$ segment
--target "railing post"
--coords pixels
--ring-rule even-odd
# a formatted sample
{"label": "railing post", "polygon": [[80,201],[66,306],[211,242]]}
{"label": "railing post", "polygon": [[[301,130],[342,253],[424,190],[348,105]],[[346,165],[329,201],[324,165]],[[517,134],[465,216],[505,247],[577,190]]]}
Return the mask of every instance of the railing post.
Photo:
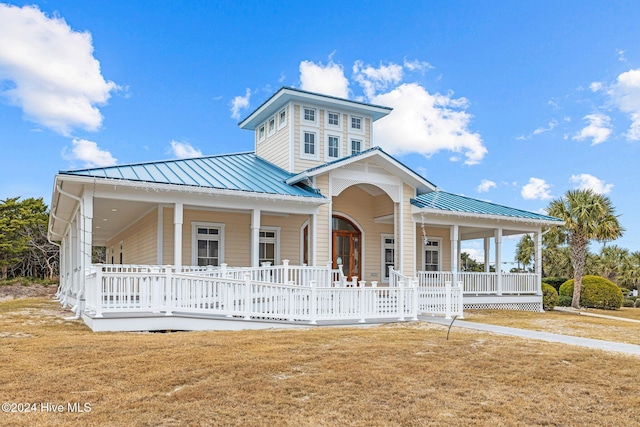
{"label": "railing post", "polygon": [[413,302],[412,307],[413,316],[412,320],[417,321],[418,319],[418,308],[419,310],[418,301],[418,293],[419,281],[420,280],[417,279],[413,280],[412,285],[414,292]]}
{"label": "railing post", "polygon": [[98,266],[96,269],[95,286],[95,292],[93,292],[94,297],[94,301],[91,302],[94,304],[96,314],[95,315],[96,318],[100,318],[103,317],[102,312],[102,303],[103,305],[102,296],[102,283],[103,277],[102,266]]}
{"label": "railing post", "polygon": [[359,323],[366,323],[366,306],[365,302],[366,294],[364,285],[363,281],[361,281],[362,285],[357,290],[359,298],[359,310],[360,318]]}
{"label": "railing post", "polygon": [[398,307],[399,321],[405,321],[404,312],[404,296],[405,284],[404,280],[400,280],[398,283]]}
{"label": "railing post", "polygon": [[451,282],[447,281],[446,283],[445,281],[445,319],[451,319],[451,313],[452,297],[451,293],[452,291],[452,286]]}
{"label": "railing post", "polygon": [[310,284],[311,291],[309,309],[310,313],[310,324],[317,325],[317,300],[316,302],[317,294],[317,282],[311,279]]}
{"label": "railing post", "polygon": [[285,260],[287,259],[283,260],[283,275],[281,283],[286,285],[289,281],[289,260]]}
{"label": "railing post", "polygon": [[463,288],[459,282],[458,286],[459,290],[459,293],[457,301],[458,301],[456,311],[459,319],[463,319],[464,318],[463,313],[464,309],[464,305],[463,301],[464,295]]}
{"label": "railing post", "polygon": [[[173,283],[172,266],[166,266],[165,269],[165,315],[169,316],[172,315],[173,297],[172,293]],[[176,288],[176,297],[178,292]]]}
{"label": "railing post", "polygon": [[245,313],[244,320],[250,320],[251,316],[252,305],[251,288],[251,275],[249,272],[245,272],[244,278],[245,290],[244,300],[245,300]]}
{"label": "railing post", "polygon": [[[328,261],[327,264],[327,284],[324,286],[329,287],[333,285],[332,269],[332,265],[333,265],[332,261]],[[341,268],[341,265],[338,267]]]}
{"label": "railing post", "polygon": [[227,264],[225,263],[223,263],[219,266],[221,267],[220,270],[221,277],[226,279],[227,277]]}

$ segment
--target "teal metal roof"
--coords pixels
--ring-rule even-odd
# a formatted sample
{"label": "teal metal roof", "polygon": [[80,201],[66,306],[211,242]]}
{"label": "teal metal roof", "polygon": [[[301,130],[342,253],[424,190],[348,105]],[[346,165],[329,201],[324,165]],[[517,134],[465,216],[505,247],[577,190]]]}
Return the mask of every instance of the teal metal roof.
{"label": "teal metal roof", "polygon": [[219,189],[304,197],[323,198],[323,196],[310,187],[301,184],[289,185],[285,181],[293,175],[252,153],[239,153],[186,159],[160,161],[68,171],[60,171],[60,174],[164,184],[185,185]]}
{"label": "teal metal roof", "polygon": [[557,222],[562,223],[561,219],[549,216],[512,208],[455,194],[450,193],[438,190],[430,193],[422,194],[411,200],[413,205],[423,209],[433,209],[445,211],[483,215],[501,216],[505,217]]}

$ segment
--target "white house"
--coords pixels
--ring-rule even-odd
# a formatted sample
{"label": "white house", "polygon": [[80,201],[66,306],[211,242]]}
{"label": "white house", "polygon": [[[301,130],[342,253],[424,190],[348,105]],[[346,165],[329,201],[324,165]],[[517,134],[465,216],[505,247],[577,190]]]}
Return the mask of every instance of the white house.
{"label": "white house", "polygon": [[[283,87],[238,125],[254,133],[255,149],[250,152],[58,172],[55,178],[50,219],[50,239],[61,244],[61,281],[58,296],[95,330],[201,329],[264,327],[337,322],[415,318],[419,312],[462,315],[462,308],[496,308],[542,311],[540,246],[543,228],[563,224],[559,219],[447,193],[373,144],[373,123],[389,114],[390,108]],[[501,248],[503,236],[533,233],[536,242],[535,273],[502,272]],[[472,239],[482,239],[485,250],[485,273],[465,273],[460,265],[460,243]],[[107,247],[107,264],[92,265],[93,246]],[[489,253],[495,253],[495,272],[489,269]]]}

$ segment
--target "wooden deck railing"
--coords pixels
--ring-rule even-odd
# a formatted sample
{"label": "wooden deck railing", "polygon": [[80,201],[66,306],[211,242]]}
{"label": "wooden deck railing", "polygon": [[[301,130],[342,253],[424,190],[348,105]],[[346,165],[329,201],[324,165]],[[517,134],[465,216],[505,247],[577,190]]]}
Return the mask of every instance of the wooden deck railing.
{"label": "wooden deck railing", "polygon": [[[314,325],[319,321],[356,319],[362,323],[370,319],[417,319],[418,309],[417,287],[399,281],[397,288],[359,287],[342,287],[329,283],[335,276],[329,265],[325,268],[280,266],[245,269],[240,280],[238,270],[228,268],[181,271],[169,266],[114,268],[96,265],[86,277],[86,305],[85,310],[97,317],[101,317],[106,313],[153,312],[171,315],[175,312],[188,313],[203,313],[248,319],[257,318],[308,322]],[[309,282],[294,282],[291,278]]]}

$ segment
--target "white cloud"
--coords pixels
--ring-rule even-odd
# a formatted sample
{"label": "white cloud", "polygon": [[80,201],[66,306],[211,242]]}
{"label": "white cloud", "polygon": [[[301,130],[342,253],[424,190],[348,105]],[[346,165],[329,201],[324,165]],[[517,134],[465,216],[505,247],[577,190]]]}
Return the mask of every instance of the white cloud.
{"label": "white cloud", "polygon": [[92,38],[90,33],[74,31],[61,17],[48,17],[35,6],[18,7],[0,4],[0,81],[5,80],[12,83],[0,93],[11,104],[21,108],[26,118],[67,136],[73,128],[78,127],[94,132],[101,127],[103,118],[96,105],[104,105],[118,87],[114,82],[106,81],[101,74],[100,63],[93,56]]}
{"label": "white cloud", "polygon": [[625,51],[621,49],[616,49],[616,52],[618,56],[618,60],[621,62],[627,62],[627,60],[625,56]]}
{"label": "white cloud", "polygon": [[609,88],[608,93],[613,104],[622,112],[628,114],[632,122],[628,132],[626,134],[627,139],[632,140],[640,140],[640,68],[630,70],[619,75],[616,82]]}
{"label": "white cloud", "polygon": [[344,98],[348,98],[349,94],[349,82],[344,73],[343,66],[334,63],[330,60],[326,67],[321,64],[316,64],[310,61],[302,61],[299,65],[301,89],[312,92],[319,93]]}
{"label": "white cloud", "polygon": [[585,116],[583,120],[589,120],[589,125],[584,128],[573,136],[571,139],[581,141],[590,138],[592,139],[592,145],[596,145],[606,141],[612,133],[611,120],[609,116],[601,113],[596,113]]}
{"label": "white cloud", "polygon": [[570,177],[571,182],[576,183],[578,189],[590,189],[598,194],[608,194],[614,186],[613,184],[605,184],[603,181],[592,175],[584,173],[585,174],[573,175]]}
{"label": "white cloud", "polygon": [[521,194],[524,199],[531,200],[537,199],[542,200],[549,199],[553,198],[549,191],[550,185],[543,179],[531,177],[528,183],[522,187]]}
{"label": "white cloud", "polygon": [[468,101],[464,98],[453,99],[451,95],[432,94],[416,83],[401,85],[387,93],[377,95],[370,101],[376,104],[392,107],[393,110],[388,117],[378,121],[374,124],[375,142],[391,154],[420,153],[428,157],[442,150],[448,150],[465,155],[465,163],[470,165],[479,163],[487,152],[479,134],[473,133],[468,129],[472,116],[464,110]]}
{"label": "white cloud", "polygon": [[487,192],[492,188],[496,188],[497,184],[491,180],[483,179],[480,184],[477,188],[477,192],[481,193],[483,192]]}
{"label": "white cloud", "polygon": [[604,85],[600,82],[592,82],[589,87],[592,92],[597,92],[603,89]]}
{"label": "white cloud", "polygon": [[71,152],[69,153],[64,149],[62,155],[64,159],[71,160],[79,160],[84,162],[84,166],[88,168],[95,167],[104,167],[116,165],[117,159],[112,156],[110,152],[99,148],[96,142],[83,139],[73,139]]}
{"label": "white cloud", "polygon": [[392,63],[375,68],[369,65],[364,66],[362,61],[356,61],[353,66],[353,73],[355,81],[358,82],[363,89],[366,97],[370,100],[381,90],[386,90],[390,84],[398,84],[402,79],[404,74],[402,66]]}
{"label": "white cloud", "polygon": [[179,142],[172,139],[171,143],[171,153],[176,157],[182,159],[186,158],[201,157],[203,153],[198,149],[194,148],[191,144],[184,142]]}
{"label": "white cloud", "polygon": [[536,135],[543,133],[548,132],[554,129],[558,124],[558,122],[554,119],[548,123],[548,127],[546,128],[542,127],[538,128],[533,131],[533,134]]}
{"label": "white cloud", "polygon": [[421,61],[417,60],[409,61],[405,58],[404,63],[404,67],[410,71],[419,71],[423,73],[428,70],[436,68],[433,66],[429,63],[425,61]]}
{"label": "white cloud", "polygon": [[250,103],[251,90],[247,87],[244,96],[235,96],[231,102],[231,118],[236,119],[234,120],[239,120],[240,118],[241,111],[246,109],[249,107]]}

